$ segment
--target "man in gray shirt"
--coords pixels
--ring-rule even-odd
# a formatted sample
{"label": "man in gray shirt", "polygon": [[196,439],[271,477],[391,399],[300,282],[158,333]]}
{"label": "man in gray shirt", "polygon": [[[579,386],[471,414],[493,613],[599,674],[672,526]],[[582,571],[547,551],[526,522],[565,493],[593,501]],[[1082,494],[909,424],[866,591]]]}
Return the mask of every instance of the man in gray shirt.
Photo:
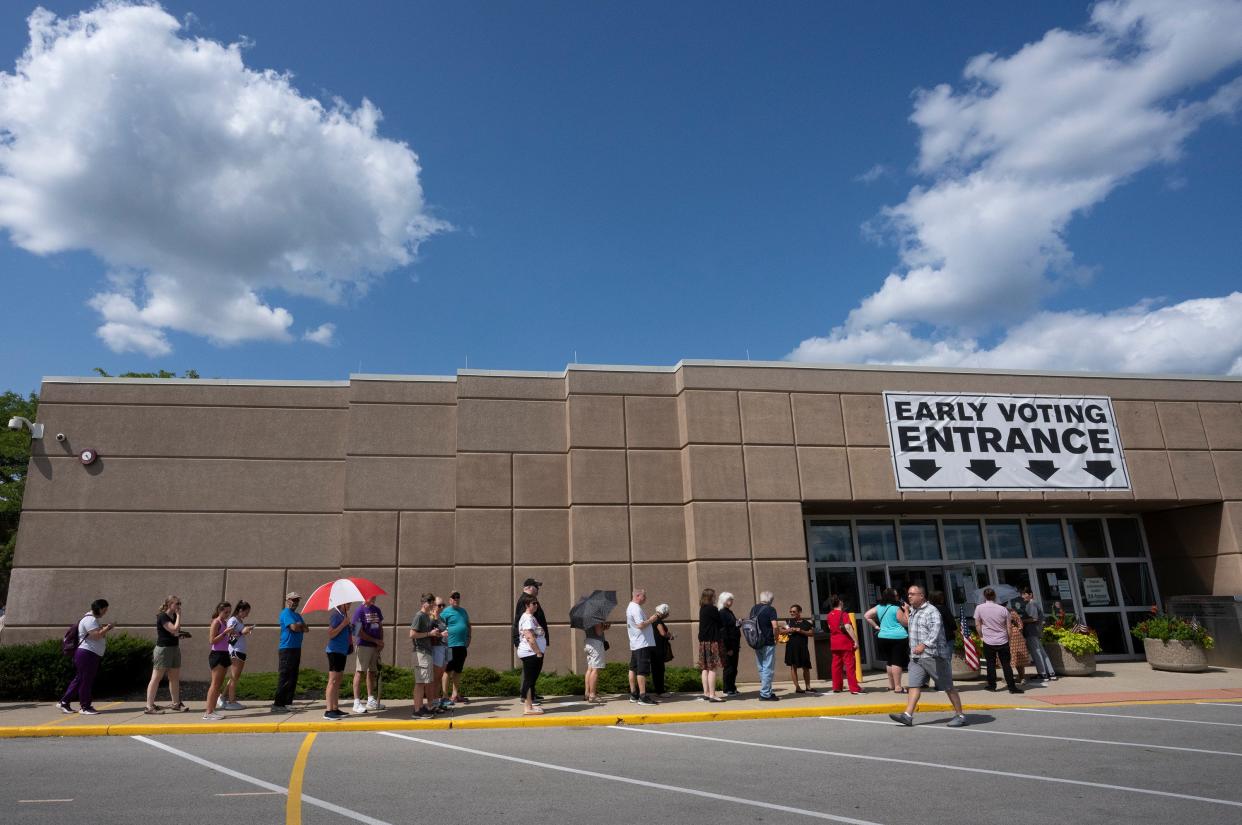
{"label": "man in gray shirt", "polygon": [[1028,585],[1020,589],[1020,594],[1025,604],[1022,611],[1024,639],[1032,662],[1041,680],[1045,682],[1058,679],[1054,668],[1042,644],[1042,634],[1045,618],[1043,608],[1035,598],[1032,590]]}
{"label": "man in gray shirt", "polygon": [[954,686],[952,678],[952,648],[947,642],[940,613],[927,599],[924,589],[918,584],[908,586],[907,597],[911,610],[906,621],[909,636],[910,654],[908,700],[905,712],[890,714],[890,718],[902,725],[913,726],[913,718],[922,690],[930,679],[934,680],[936,688],[944,691],[954,708],[955,716],[947,723],[947,727],[961,727],[967,724],[959,693]]}

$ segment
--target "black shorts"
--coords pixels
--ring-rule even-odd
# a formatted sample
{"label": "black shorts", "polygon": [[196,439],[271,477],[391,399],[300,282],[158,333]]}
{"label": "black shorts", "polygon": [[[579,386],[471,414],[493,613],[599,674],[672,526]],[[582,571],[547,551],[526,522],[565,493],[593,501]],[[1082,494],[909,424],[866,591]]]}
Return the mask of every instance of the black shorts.
{"label": "black shorts", "polygon": [[329,672],[339,673],[344,671],[348,654],[328,652],[327,655]]}
{"label": "black shorts", "polygon": [[879,657],[885,660],[888,667],[900,667],[904,670],[908,668],[909,662],[909,639],[877,639]]}
{"label": "black shorts", "polygon": [[246,660],[247,656],[246,652],[234,651],[230,654],[232,658],[244,663]]}
{"label": "black shorts", "polygon": [[639,675],[647,676],[651,674],[651,660],[652,647],[645,647],[636,650],[632,650],[629,670]]}
{"label": "black shorts", "polygon": [[468,651],[467,647],[463,646],[454,646],[449,648],[450,657],[445,667],[446,672],[452,672],[461,673],[464,667]]}
{"label": "black shorts", "polygon": [[217,668],[228,668],[230,665],[230,654],[226,651],[211,651],[209,655],[209,669],[213,670]]}

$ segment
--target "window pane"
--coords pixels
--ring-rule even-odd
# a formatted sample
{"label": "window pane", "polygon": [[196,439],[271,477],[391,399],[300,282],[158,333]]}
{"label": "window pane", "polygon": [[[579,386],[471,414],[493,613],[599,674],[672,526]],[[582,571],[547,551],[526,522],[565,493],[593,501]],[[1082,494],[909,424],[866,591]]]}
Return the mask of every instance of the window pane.
{"label": "window pane", "polygon": [[1097,633],[1101,646],[1101,653],[1105,655],[1126,655],[1130,653],[1126,640],[1120,614],[1112,612],[1103,613],[1089,613],[1085,615],[1084,620],[1087,625]]}
{"label": "window pane", "polygon": [[1138,520],[1131,518],[1110,518],[1107,523],[1114,557],[1144,557]]}
{"label": "window pane", "polygon": [[846,611],[856,613],[860,611],[858,596],[857,575],[853,568],[828,569],[820,568],[815,571],[817,593],[820,600],[817,621],[821,621],[824,615],[831,610],[831,597],[837,594],[843,601],[843,606]]}
{"label": "window pane", "polygon": [[1105,542],[1102,524],[1099,519],[1071,519],[1067,522],[1075,556],[1098,558],[1106,558],[1108,554]]}
{"label": "window pane", "polygon": [[1126,605],[1136,607],[1149,607],[1156,603],[1155,596],[1151,583],[1147,563],[1119,563],[1117,567],[1123,600]]}
{"label": "window pane", "polygon": [[1078,614],[1074,599],[1068,567],[1051,567],[1049,568],[1036,568],[1036,592],[1040,595],[1046,616],[1055,617],[1059,609],[1066,613]]}
{"label": "window pane", "polygon": [[896,560],[898,556],[895,530],[892,522],[858,522],[857,526],[859,547],[861,559],[865,561],[877,561]]}
{"label": "window pane", "polygon": [[1107,564],[1077,564],[1080,586],[1085,608],[1118,606],[1111,577],[1111,565]]}
{"label": "window pane", "polygon": [[854,560],[850,526],[848,522],[811,521],[808,527],[808,547],[813,562],[850,562]]}
{"label": "window pane", "polygon": [[1025,558],[1026,554],[1020,522],[1016,521],[994,521],[988,520],[986,524],[988,551],[991,558],[1000,559]]}
{"label": "window pane", "polygon": [[1059,558],[1067,556],[1060,521],[1056,520],[1040,521],[1032,520],[1027,522],[1027,529],[1032,556],[1036,558]]}
{"label": "window pane", "polygon": [[979,521],[944,521],[943,525],[945,558],[954,560],[984,559],[984,554]]}
{"label": "window pane", "polygon": [[935,522],[902,522],[901,527],[902,551],[906,560],[939,560],[941,556],[938,532]]}

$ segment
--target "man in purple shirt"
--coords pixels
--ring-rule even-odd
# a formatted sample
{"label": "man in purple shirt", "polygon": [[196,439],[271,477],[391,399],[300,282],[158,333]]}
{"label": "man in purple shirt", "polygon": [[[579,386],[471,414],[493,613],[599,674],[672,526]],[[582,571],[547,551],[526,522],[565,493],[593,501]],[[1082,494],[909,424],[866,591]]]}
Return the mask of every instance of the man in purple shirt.
{"label": "man in purple shirt", "polygon": [[975,625],[979,630],[983,640],[986,666],[987,690],[997,691],[996,667],[995,659],[999,656],[1005,680],[1010,693],[1023,693],[1024,691],[1016,685],[1011,664],[1011,653],[1008,634],[1009,612],[1005,607],[997,604],[995,590],[989,587],[984,590],[985,602],[977,606],[974,613]]}
{"label": "man in purple shirt", "polygon": [[[357,608],[352,617],[352,624],[359,640],[356,649],[356,668],[353,685],[354,689],[354,713],[362,713],[379,711],[384,709],[377,692],[377,684],[381,653],[384,646],[383,629],[383,615],[372,596]],[[362,703],[360,689],[364,673],[367,685],[367,704]]]}

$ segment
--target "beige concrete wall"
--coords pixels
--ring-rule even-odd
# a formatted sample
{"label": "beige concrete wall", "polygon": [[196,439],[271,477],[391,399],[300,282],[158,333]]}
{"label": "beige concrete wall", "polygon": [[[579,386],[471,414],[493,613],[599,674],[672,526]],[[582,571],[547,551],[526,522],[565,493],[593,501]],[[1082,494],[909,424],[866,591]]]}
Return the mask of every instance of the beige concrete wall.
{"label": "beige concrete wall", "polygon": [[[582,668],[581,635],[565,627],[569,606],[594,588],[615,589],[623,603],[636,585],[673,608],[676,664],[692,664],[698,592],[704,587],[733,591],[741,614],[762,590],[773,590],[780,609],[810,599],[802,514],[810,512],[1143,512],[1163,592],[1242,593],[1242,382],[780,366],[685,364],[674,370],[571,368],[564,375],[463,373],[454,379],[358,376],[334,385],[78,380],[45,382],[39,414],[49,436],[34,445],[4,641],[55,636],[95,597],[107,597],[120,624],[147,634],[162,595],[181,594],[192,626],[203,624],[217,600],[247,598],[262,629],[252,645],[257,668],[274,667],[275,619],[285,589],[308,590],[338,574],[366,575],[385,586],[384,609],[395,639],[388,661],[408,662],[405,629],[422,593],[460,589],[477,627],[470,662],[505,668],[513,663],[508,637],[514,597],[527,575],[546,582],[542,599],[554,626],[549,668]],[[900,493],[895,489],[880,393],[885,390],[1107,394],[1113,398],[1134,490],[1122,493]],[[206,649],[188,646],[187,673],[202,676]],[[84,468],[75,456],[85,446],[99,450],[101,460]],[[324,640],[314,631],[306,643],[311,667]],[[625,654],[624,631],[616,629],[614,656]],[[754,674],[752,658],[743,655],[743,674]]]}

